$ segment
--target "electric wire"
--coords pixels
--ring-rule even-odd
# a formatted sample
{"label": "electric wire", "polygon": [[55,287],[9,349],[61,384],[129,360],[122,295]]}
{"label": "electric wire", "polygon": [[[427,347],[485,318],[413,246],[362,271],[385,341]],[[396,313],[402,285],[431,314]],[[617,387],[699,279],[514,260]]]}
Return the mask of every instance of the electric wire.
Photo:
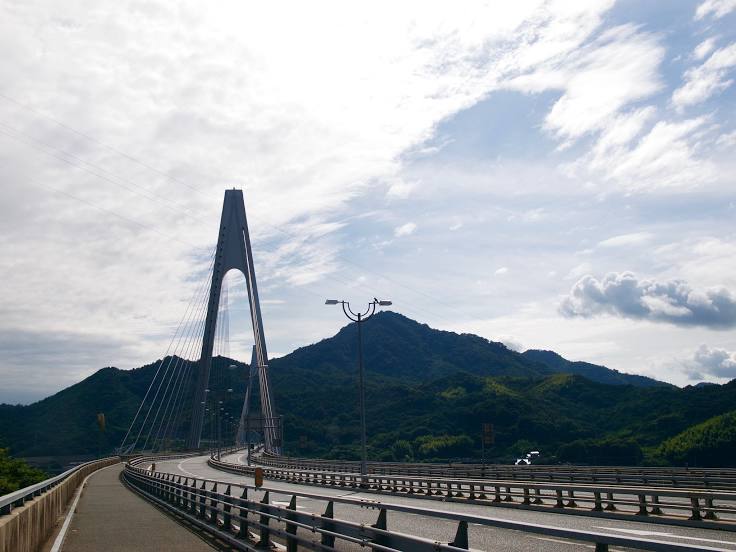
{"label": "electric wire", "polygon": [[[145,418],[142,423],[133,445],[133,449],[135,449],[144,427],[150,415],[152,407],[155,402],[155,396],[153,400],[152,400]],[[204,284],[200,288],[196,294],[197,303],[201,302],[200,301],[201,291],[205,288],[207,283],[207,279],[205,279]],[[215,257],[215,253],[213,251],[212,257],[208,271],[209,272],[214,264]],[[192,303],[190,300],[190,304],[187,307],[187,311],[184,316],[190,315],[191,317],[190,310]],[[172,340],[176,338],[176,334],[180,331],[178,327]],[[156,378],[153,378],[151,386],[154,383]],[[157,369],[156,375],[158,375],[160,368],[160,366],[158,371]],[[180,339],[177,342],[177,350],[178,346]],[[144,396],[144,403],[146,399]],[[161,385],[159,384],[159,390]],[[163,363],[163,358],[161,362]]]}
{"label": "electric wire", "polygon": [[[195,291],[175,332],[170,341],[165,354],[163,358],[159,361],[159,365],[139,407],[121,443],[120,450],[122,451],[127,440],[143,407],[162,365],[163,360],[168,354],[179,330],[187,316],[188,311],[193,302],[198,295],[198,291]],[[211,256],[213,261],[214,259],[215,252],[213,252]]]}

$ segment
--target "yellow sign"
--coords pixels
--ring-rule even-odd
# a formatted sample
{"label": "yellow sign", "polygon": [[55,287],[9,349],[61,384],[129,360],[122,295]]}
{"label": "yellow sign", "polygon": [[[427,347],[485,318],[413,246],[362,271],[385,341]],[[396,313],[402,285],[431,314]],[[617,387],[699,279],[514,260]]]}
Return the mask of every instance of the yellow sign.
{"label": "yellow sign", "polygon": [[259,487],[263,486],[264,474],[263,468],[261,467],[257,467],[256,466],[254,475],[255,487]]}
{"label": "yellow sign", "polygon": [[101,432],[105,432],[106,425],[105,414],[103,413],[98,413],[97,416],[97,423],[99,428]]}

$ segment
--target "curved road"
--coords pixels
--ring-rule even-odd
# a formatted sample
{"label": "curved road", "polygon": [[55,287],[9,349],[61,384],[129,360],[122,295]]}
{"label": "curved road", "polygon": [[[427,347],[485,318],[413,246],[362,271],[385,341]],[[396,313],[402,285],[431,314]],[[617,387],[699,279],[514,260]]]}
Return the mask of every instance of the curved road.
{"label": "curved road", "polygon": [[[267,480],[264,485],[272,489],[282,489],[284,494],[271,493],[271,502],[280,505],[287,505],[290,499],[289,490],[337,497],[342,496],[374,502],[378,501],[513,520],[518,521],[628,536],[649,538],[676,543],[732,549],[736,552],[736,536],[734,532],[629,521],[603,519],[594,517],[493,507],[481,505],[446,502],[440,507],[437,502],[391,495],[382,500],[380,495],[325,488]],[[593,549],[592,544],[564,540],[521,532],[470,525],[469,530],[470,549],[532,552],[541,549],[560,552]],[[388,529],[446,542],[453,540],[457,525],[453,522],[394,512],[388,512]],[[157,463],[157,470],[193,477],[210,479],[229,483],[254,485],[251,477],[216,470],[207,465],[208,455],[178,460]],[[334,503],[335,518],[370,524],[375,523],[378,511],[368,508],[362,509]],[[323,514],[326,505],[324,501],[298,497],[297,506],[302,511]],[[222,458],[232,462],[243,462],[242,452]],[[258,493],[254,496],[260,501],[262,494]],[[610,550],[624,550],[613,546]]]}

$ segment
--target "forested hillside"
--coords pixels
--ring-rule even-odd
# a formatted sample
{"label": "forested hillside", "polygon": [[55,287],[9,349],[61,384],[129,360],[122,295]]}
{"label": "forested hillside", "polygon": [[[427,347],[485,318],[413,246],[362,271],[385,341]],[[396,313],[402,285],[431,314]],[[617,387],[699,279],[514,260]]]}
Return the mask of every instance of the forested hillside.
{"label": "forested hillside", "polygon": [[[675,463],[734,465],[733,454],[720,454],[733,448],[734,416],[730,413],[736,403],[736,383],[681,388],[582,362],[571,362],[549,351],[531,351],[521,354],[477,336],[435,330],[394,313],[380,313],[365,324],[369,448],[372,458],[388,460],[424,460],[481,458],[480,430],[482,422],[494,423],[497,443],[486,452],[489,458],[506,463],[530,448],[541,449],[546,461],[606,464]],[[290,454],[351,458],[357,457],[358,429],[356,374],[356,335],[354,326],[348,326],[332,337],[270,362],[276,406],[284,418],[286,451]],[[28,406],[0,405],[0,443],[17,456],[89,453],[111,450],[121,441],[159,362],[132,371],[104,368],[85,380],[42,401]],[[248,373],[244,364],[219,357],[214,360],[212,390],[234,388],[224,407],[235,415],[239,414]],[[98,431],[96,413],[104,411],[108,423],[104,435]],[[188,418],[192,389],[184,399],[183,419]],[[720,438],[718,448],[708,449],[715,431]],[[715,460],[710,450],[721,451]]]}

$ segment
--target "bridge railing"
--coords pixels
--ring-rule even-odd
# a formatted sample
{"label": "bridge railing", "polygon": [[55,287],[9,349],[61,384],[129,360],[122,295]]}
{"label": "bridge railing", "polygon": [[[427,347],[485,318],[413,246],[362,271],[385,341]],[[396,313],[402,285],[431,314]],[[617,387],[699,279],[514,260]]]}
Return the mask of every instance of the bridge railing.
{"label": "bridge railing", "polygon": [[119,457],[110,457],[81,464],[56,476],[0,497],[0,550],[19,552],[37,550],[48,537],[56,521],[79,486],[87,475],[99,469],[119,462]]}
{"label": "bridge railing", "polygon": [[[623,536],[444,511],[344,497],[329,496],[264,487],[257,489],[253,486],[227,483],[210,479],[186,477],[172,473],[152,472],[129,464],[124,471],[126,482],[151,501],[174,511],[189,522],[213,534],[238,550],[268,549],[275,538],[286,544],[287,552],[294,552],[301,547],[314,550],[336,550],[336,541],[356,544],[367,549],[385,552],[400,551],[404,552],[459,551],[470,550],[469,525],[521,531],[560,539],[594,544],[597,552],[606,552],[610,545],[645,550],[681,552],[710,551],[724,552],[723,548],[695,546],[638,537]],[[456,523],[455,537],[450,543],[444,543],[388,530],[388,515],[409,514]],[[335,503],[344,508],[372,509],[378,512],[376,522],[371,525],[340,519],[333,514]],[[300,511],[296,503],[305,498],[312,506],[315,501],[325,503],[324,513]],[[288,506],[271,503],[270,494],[291,495]],[[260,500],[255,500],[254,492],[264,493]]]}
{"label": "bridge railing", "polygon": [[[393,475],[447,477],[483,479],[500,479],[617,485],[621,484],[681,488],[696,488],[736,490],[736,469],[720,468],[709,469],[703,468],[640,467],[570,466],[537,465],[533,466],[512,466],[493,464],[431,464],[376,462],[368,462],[368,473],[379,475]],[[360,473],[360,462],[349,461],[292,458],[263,454],[252,458],[253,462],[266,466],[306,470]]]}
{"label": "bridge railing", "polygon": [[[265,467],[264,474],[265,478],[299,484],[344,489],[354,489],[363,492],[397,495],[435,500],[472,502],[492,506],[511,507],[655,522],[703,527],[707,525],[736,531],[736,492],[698,489],[675,489],[617,485],[611,486],[527,481],[396,476],[370,474],[366,476],[353,473],[302,470]],[[221,461],[212,456],[208,461],[211,466],[224,471],[252,475],[255,467]]]}

